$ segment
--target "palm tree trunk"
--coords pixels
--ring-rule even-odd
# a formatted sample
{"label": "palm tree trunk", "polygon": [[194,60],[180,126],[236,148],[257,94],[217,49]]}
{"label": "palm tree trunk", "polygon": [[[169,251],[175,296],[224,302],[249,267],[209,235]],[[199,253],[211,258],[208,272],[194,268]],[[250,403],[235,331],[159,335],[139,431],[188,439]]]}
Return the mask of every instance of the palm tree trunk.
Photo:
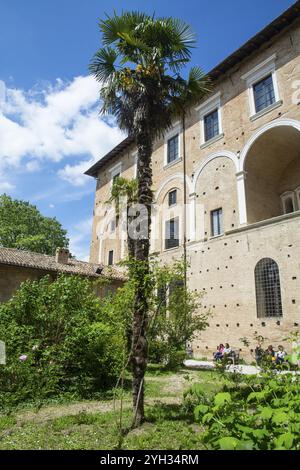
{"label": "palm tree trunk", "polygon": [[139,231],[135,244],[135,257],[136,263],[134,276],[135,282],[135,300],[134,305],[132,349],[132,363],[133,383],[132,388],[133,396],[134,418],[133,426],[139,426],[144,420],[144,378],[146,370],[148,358],[147,326],[148,322],[148,293],[150,288],[149,273],[149,261],[150,239],[152,194],[152,169],[151,165],[152,145],[152,137],[146,133],[141,133],[137,138],[138,158],[137,169],[138,191],[138,203],[145,209],[139,213]]}

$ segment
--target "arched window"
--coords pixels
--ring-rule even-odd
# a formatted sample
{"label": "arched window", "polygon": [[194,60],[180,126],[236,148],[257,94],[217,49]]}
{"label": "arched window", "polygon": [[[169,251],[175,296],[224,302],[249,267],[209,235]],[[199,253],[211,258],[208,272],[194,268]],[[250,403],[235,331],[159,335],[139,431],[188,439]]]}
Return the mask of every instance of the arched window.
{"label": "arched window", "polygon": [[288,214],[294,212],[294,204],[292,198],[291,199],[290,197],[285,200],[285,213]]}
{"label": "arched window", "polygon": [[296,207],[296,203],[295,192],[293,191],[287,191],[281,195],[281,197],[283,208],[283,213],[285,214],[289,214],[294,212]]}
{"label": "arched window", "polygon": [[268,258],[264,258],[257,263],[255,270],[256,297],[257,307],[257,315],[259,318],[264,317],[278,317],[282,316],[282,308],[281,293],[279,269],[277,263],[272,259]]}

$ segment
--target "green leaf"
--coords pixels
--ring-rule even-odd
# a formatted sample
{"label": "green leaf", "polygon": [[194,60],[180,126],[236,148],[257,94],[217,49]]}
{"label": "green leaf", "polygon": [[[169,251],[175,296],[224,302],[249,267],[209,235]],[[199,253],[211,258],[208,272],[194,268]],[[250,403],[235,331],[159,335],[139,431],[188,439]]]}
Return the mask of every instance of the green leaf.
{"label": "green leaf", "polygon": [[261,409],[261,414],[260,412],[261,417],[263,420],[267,420],[271,419],[272,416],[274,411],[271,407],[265,407]]}
{"label": "green leaf", "polygon": [[200,416],[201,416],[208,412],[209,408],[207,405],[206,405],[201,404],[197,406],[194,411],[194,415],[196,420],[199,420]]}
{"label": "green leaf", "polygon": [[266,391],[263,391],[259,392],[254,392],[250,393],[247,399],[247,402],[255,401],[259,402],[264,400],[266,398],[267,394],[267,392]]}
{"label": "green leaf", "polygon": [[230,393],[226,392],[222,392],[224,393],[219,393],[214,397],[214,401],[215,405],[220,406],[225,404],[226,403],[231,403],[232,401]]}
{"label": "green leaf", "polygon": [[245,441],[240,441],[236,447],[236,450],[253,450],[254,446],[254,442],[252,440],[249,440]]}
{"label": "green leaf", "polygon": [[273,423],[278,425],[281,424],[288,422],[289,420],[288,414],[283,411],[276,411],[273,415],[272,421]]}
{"label": "green leaf", "polygon": [[239,443],[239,440],[233,437],[224,437],[220,439],[219,438],[218,443],[219,445],[221,450],[236,450],[237,447]]}
{"label": "green leaf", "polygon": [[252,434],[253,434],[253,428],[249,427],[250,426],[245,426],[238,424],[236,424],[236,429],[242,431],[243,435],[249,436],[247,435]]}
{"label": "green leaf", "polygon": [[252,433],[254,437],[260,440],[262,439],[266,436],[268,436],[269,432],[264,428],[262,429],[253,429]]}
{"label": "green leaf", "polygon": [[213,418],[213,414],[212,413],[208,413],[204,415],[202,419],[202,423],[204,424],[209,423],[211,422]]}
{"label": "green leaf", "polygon": [[275,440],[275,449],[279,450],[280,449],[292,449],[293,444],[295,436],[292,433],[288,432],[281,435],[277,438]]}

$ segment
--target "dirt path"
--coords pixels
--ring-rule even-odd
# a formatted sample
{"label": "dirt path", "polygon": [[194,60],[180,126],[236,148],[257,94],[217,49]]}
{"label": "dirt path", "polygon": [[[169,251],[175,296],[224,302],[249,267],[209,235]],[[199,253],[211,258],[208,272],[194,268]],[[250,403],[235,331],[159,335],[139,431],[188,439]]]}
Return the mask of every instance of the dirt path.
{"label": "dirt path", "polygon": [[[92,401],[78,402],[61,405],[54,405],[46,406],[35,412],[31,410],[20,412],[17,416],[17,425],[28,422],[42,423],[64,416],[75,415],[82,413],[94,413],[98,412],[102,413],[114,411],[114,409],[119,409],[120,405],[120,401],[107,400],[109,401]],[[182,394],[189,384],[197,379],[197,372],[190,371],[186,374],[179,374],[168,376],[150,376],[145,379],[149,382],[159,381],[162,385],[164,392],[176,395],[175,396],[153,397],[147,397],[146,395],[145,404],[152,405],[156,403],[171,404],[180,404],[182,400]],[[127,409],[131,407],[131,399],[125,398],[123,401],[123,408]],[[189,377],[189,382],[184,378],[188,375]]]}
{"label": "dirt path", "polygon": [[[98,412],[102,413],[114,411],[114,409],[118,410],[120,406],[120,400],[116,400],[115,405],[112,399],[109,401],[93,401],[73,403],[60,406],[56,405],[44,407],[37,411],[26,411],[22,412],[17,415],[17,424],[20,425],[23,423],[30,422],[41,423],[53,420],[63,416],[71,416],[83,413],[94,413]],[[146,405],[152,405],[157,403],[168,404],[180,404],[182,400],[181,397],[153,397],[145,400]],[[131,407],[131,400],[127,399],[123,399],[123,409],[127,409]]]}

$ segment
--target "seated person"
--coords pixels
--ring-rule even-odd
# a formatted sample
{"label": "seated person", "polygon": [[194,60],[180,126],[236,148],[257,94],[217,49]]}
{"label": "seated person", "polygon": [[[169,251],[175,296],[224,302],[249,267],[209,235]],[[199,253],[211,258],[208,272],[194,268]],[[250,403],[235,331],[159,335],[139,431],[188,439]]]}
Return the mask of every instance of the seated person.
{"label": "seated person", "polygon": [[229,355],[232,353],[232,349],[230,347],[229,343],[225,343],[225,347],[223,351],[223,354],[228,356]]}
{"label": "seated person", "polygon": [[273,357],[274,355],[275,357],[275,352],[273,346],[271,345],[269,345],[266,351],[266,355],[267,354]]}
{"label": "seated person", "polygon": [[224,345],[221,343],[218,347],[217,345],[217,350],[214,354],[214,358],[215,360],[219,360],[222,359],[224,350]]}
{"label": "seated person", "polygon": [[272,345],[269,345],[266,351],[265,352],[267,359],[269,359],[271,361],[275,361],[275,353],[274,349]]}
{"label": "seated person", "polygon": [[280,364],[284,362],[284,357],[285,359],[286,353],[282,345],[280,345],[278,346],[278,350],[275,354],[275,360],[276,364]]}
{"label": "seated person", "polygon": [[188,357],[192,358],[193,356],[193,350],[191,345],[189,344],[186,349],[186,353]]}

